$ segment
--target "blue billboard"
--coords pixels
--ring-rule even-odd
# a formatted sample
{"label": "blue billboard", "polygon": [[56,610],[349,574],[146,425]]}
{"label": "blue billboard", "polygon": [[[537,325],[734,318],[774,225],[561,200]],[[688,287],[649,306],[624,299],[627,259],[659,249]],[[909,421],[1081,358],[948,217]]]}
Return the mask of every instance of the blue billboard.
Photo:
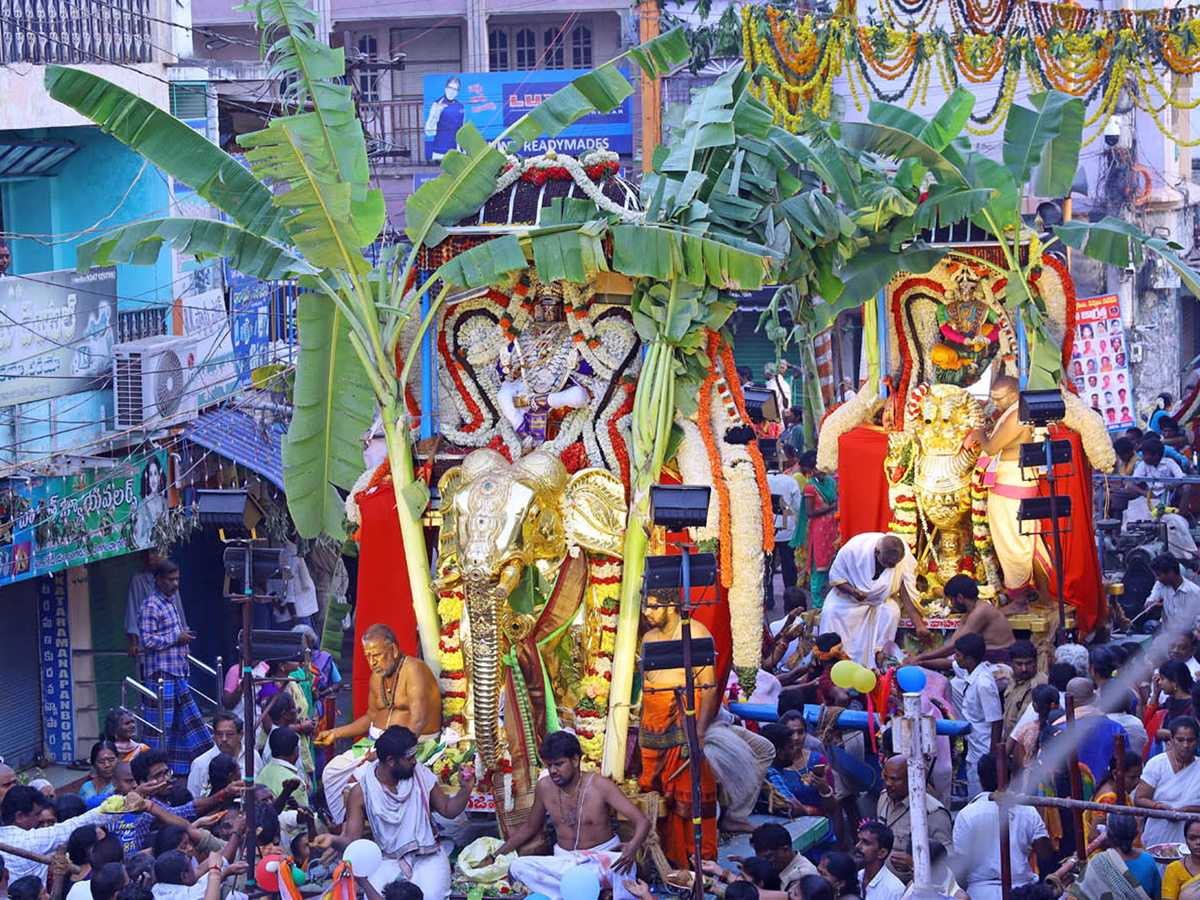
{"label": "blue billboard", "polygon": [[[457,130],[466,122],[471,122],[489,142],[545,98],[590,70],[548,70],[426,74],[423,78],[425,160],[437,163],[456,143]],[[607,150],[629,158],[633,153],[632,97],[610,112],[587,114],[554,138],[540,138],[525,145],[521,151],[524,155],[537,155],[550,149],[576,156],[592,150]],[[621,73],[628,81],[629,71],[622,69]]]}

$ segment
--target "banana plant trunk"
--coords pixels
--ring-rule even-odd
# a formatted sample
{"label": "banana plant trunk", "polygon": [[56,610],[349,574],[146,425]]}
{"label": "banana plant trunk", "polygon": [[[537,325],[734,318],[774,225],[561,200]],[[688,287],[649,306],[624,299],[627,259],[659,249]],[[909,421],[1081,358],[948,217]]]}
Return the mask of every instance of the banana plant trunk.
{"label": "banana plant trunk", "polygon": [[[811,337],[799,341],[802,371],[802,394],[804,398],[802,421],[805,445],[809,447],[816,447],[817,435],[820,423],[826,412],[820,386],[820,378]],[[881,363],[886,366],[886,360]]]}
{"label": "banana plant trunk", "polygon": [[382,412],[387,449],[411,595],[424,659],[436,677],[440,671],[438,648],[440,630],[436,600],[433,593],[429,559],[419,512],[414,512],[406,497],[406,491],[415,481],[407,421],[404,416],[397,416],[394,406],[389,405]]}
{"label": "banana plant trunk", "polygon": [[633,680],[637,662],[637,640],[641,609],[642,581],[652,523],[650,519],[650,488],[659,480],[675,411],[674,349],[663,341],[652,341],[649,347],[636,392],[631,431],[632,480],[629,513],[623,548],[623,567],[608,716],[601,772],[619,782],[624,778]]}

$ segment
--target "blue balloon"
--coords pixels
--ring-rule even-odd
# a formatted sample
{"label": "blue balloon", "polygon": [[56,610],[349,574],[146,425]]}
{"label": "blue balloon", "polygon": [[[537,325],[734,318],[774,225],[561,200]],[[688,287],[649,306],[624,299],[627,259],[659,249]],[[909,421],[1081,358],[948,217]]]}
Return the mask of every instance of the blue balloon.
{"label": "blue balloon", "polygon": [[927,679],[924,671],[916,666],[906,666],[897,670],[896,677],[901,690],[906,693],[920,693],[925,688]]}
{"label": "blue balloon", "polygon": [[535,894],[529,894],[524,900],[551,900],[547,895],[540,893],[533,893]]}
{"label": "blue balloon", "polygon": [[580,865],[564,873],[560,886],[560,892],[564,900],[597,900],[601,887],[598,877],[593,869],[586,865]]}

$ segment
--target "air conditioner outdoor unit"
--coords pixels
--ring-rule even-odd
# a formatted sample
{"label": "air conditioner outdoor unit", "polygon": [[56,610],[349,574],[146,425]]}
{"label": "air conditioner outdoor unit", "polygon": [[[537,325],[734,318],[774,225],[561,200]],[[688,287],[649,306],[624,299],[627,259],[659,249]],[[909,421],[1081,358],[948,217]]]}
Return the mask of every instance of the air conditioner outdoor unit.
{"label": "air conditioner outdoor unit", "polygon": [[159,336],[116,345],[114,349],[114,388],[116,412],[116,427],[117,431],[137,428],[158,429],[180,424],[195,417],[197,413],[197,385],[192,384],[196,373],[195,342],[187,337]]}

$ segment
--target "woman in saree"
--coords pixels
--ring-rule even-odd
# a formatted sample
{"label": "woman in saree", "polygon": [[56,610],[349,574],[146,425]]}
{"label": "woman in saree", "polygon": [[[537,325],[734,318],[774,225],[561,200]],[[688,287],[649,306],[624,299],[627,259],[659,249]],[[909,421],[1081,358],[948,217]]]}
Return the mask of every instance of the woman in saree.
{"label": "woman in saree", "polygon": [[766,776],[766,780],[788,804],[791,814],[795,816],[826,816],[825,808],[833,801],[833,785],[827,762],[823,754],[806,751],[807,755],[797,752],[798,743],[791,728],[773,723],[763,726],[761,732],[775,747],[776,757]]}
{"label": "woman in saree", "polygon": [[[1108,845],[1105,839],[1108,812],[1085,811],[1083,815],[1089,854]],[[1118,803],[1117,786],[1117,758],[1110,758],[1108,769],[1100,776],[1093,801],[1100,804],[1113,805]],[[1128,804],[1140,783],[1143,766],[1141,755],[1134,750],[1126,750],[1123,757],[1125,803]],[[1139,833],[1134,845],[1139,848],[1143,846]]]}
{"label": "woman in saree", "polygon": [[1113,900],[1153,900],[1160,896],[1162,882],[1155,859],[1148,853],[1133,846],[1137,836],[1137,821],[1132,815],[1113,813],[1108,816],[1107,831],[1110,848],[1099,852],[1088,860],[1083,877],[1067,891],[1069,896],[1087,900],[1104,897]]}
{"label": "woman in saree", "polygon": [[831,476],[818,470],[816,465],[817,455],[814,449],[800,454],[799,464],[802,475],[807,479],[802,490],[803,503],[797,515],[797,525],[790,543],[791,548],[804,548],[803,572],[809,575],[811,600],[813,609],[822,608],[828,584],[828,573],[833,561],[838,537],[837,508],[837,481]]}
{"label": "woman in saree", "polygon": [[1182,716],[1194,716],[1191,692],[1194,682],[1191,672],[1183,661],[1168,658],[1153,676],[1151,682],[1150,701],[1146,708],[1143,723],[1149,739],[1147,757],[1157,752],[1156,745],[1167,742],[1170,738],[1166,724]]}
{"label": "woman in saree", "polygon": [[101,739],[113,742],[117,749],[119,762],[131,762],[142,750],[150,749],[147,745],[136,740],[137,728],[137,720],[133,712],[123,707],[116,707],[107,714],[103,733]]}
{"label": "woman in saree", "polygon": [[1200,877],[1200,821],[1192,820],[1185,823],[1185,840],[1189,853],[1170,863],[1163,874],[1162,895],[1163,900],[1178,900],[1185,888],[1191,887],[1195,889],[1198,885],[1194,884]]}
{"label": "woman in saree", "polygon": [[[1200,725],[1192,716],[1181,716],[1168,723],[1167,729],[1170,735],[1164,752],[1151,758],[1145,763],[1134,805],[1149,809],[1172,809],[1185,812],[1200,812],[1200,761],[1196,758],[1197,740]],[[1142,837],[1145,847],[1154,847],[1160,844],[1183,842],[1184,835],[1182,823],[1160,818],[1145,818]]]}

